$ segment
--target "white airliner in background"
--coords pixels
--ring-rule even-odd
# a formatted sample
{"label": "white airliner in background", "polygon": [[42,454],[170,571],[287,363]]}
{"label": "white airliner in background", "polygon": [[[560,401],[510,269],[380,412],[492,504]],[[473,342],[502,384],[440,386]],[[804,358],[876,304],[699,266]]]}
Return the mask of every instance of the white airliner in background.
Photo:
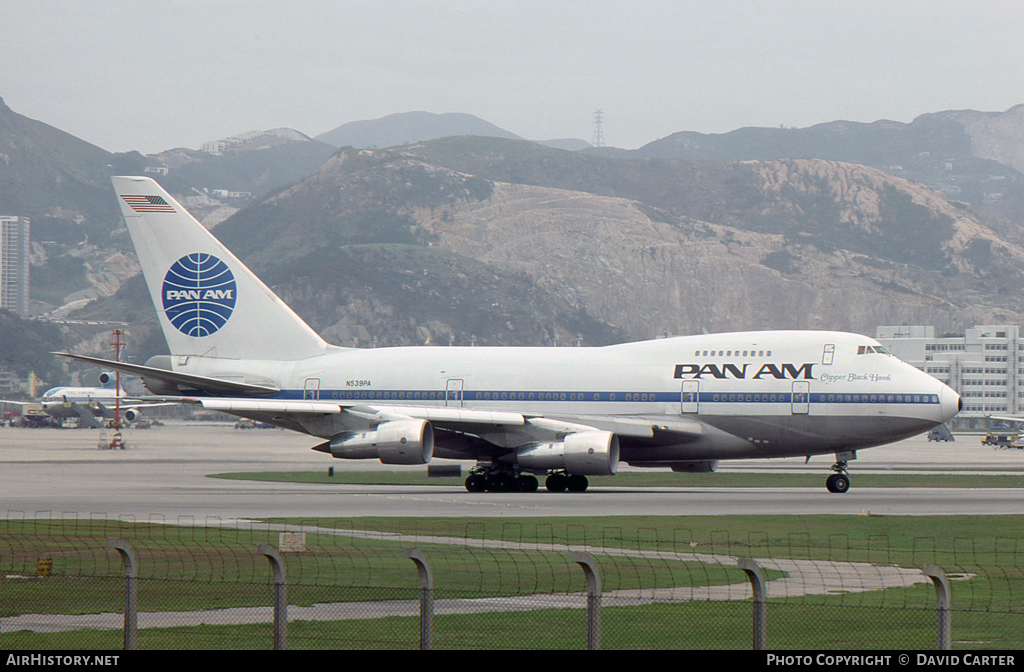
{"label": "white airliner in background", "polygon": [[128,396],[122,387],[119,395],[115,390],[115,374],[103,371],[100,375],[101,387],[85,386],[60,386],[51,388],[44,393],[38,402],[6,401],[2,402],[24,406],[41,405],[46,414],[60,421],[70,418],[78,418],[84,426],[98,428],[104,427],[107,421],[113,419],[118,400],[122,416],[128,422],[135,422],[141,415],[141,409],[166,404],[160,403],[146,403],[134,397]]}
{"label": "white airliner in background", "polygon": [[719,460],[836,454],[827,488],[835,493],[848,490],[847,461],[856,457],[856,451],[916,435],[951,419],[961,407],[954,390],[894,357],[873,339],[850,333],[811,331],[745,332],[679,337],[601,347],[411,347],[348,349],[327,344],[151,178],[116,177],[112,180],[172,355],[151,358],[144,367],[77,355],[68,357],[139,375],[154,394],[303,432],[324,440],[313,449],[344,459],[378,459],[387,464],[425,464],[435,457],[476,461],[465,484],[469,491],[536,491],[542,474],[550,491],[585,491],[588,476],[615,474],[619,464],[699,472],[715,470]]}

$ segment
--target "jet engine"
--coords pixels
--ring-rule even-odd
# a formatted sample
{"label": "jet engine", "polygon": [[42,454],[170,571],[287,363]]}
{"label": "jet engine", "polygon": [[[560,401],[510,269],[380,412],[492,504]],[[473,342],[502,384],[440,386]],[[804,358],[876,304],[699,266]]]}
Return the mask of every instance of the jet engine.
{"label": "jet engine", "polygon": [[126,421],[130,423],[138,420],[141,414],[138,410],[133,408],[130,408],[124,411],[123,415]]}
{"label": "jet engine", "polygon": [[102,372],[99,376],[99,381],[101,385],[105,386],[113,383],[116,379],[116,372]]}
{"label": "jet engine", "polygon": [[333,437],[326,446],[333,457],[344,459],[378,459],[385,464],[415,465],[428,463],[432,459],[434,444],[434,436],[431,424],[425,420],[396,420],[379,424],[375,431],[357,432],[349,432]]}
{"label": "jet engine", "polygon": [[568,474],[590,476],[615,475],[619,461],[619,444],[617,436],[613,432],[599,431],[573,433],[566,436],[562,442],[540,443],[532,444],[520,448],[515,456],[516,463],[524,469],[540,471],[554,469],[564,469]]}

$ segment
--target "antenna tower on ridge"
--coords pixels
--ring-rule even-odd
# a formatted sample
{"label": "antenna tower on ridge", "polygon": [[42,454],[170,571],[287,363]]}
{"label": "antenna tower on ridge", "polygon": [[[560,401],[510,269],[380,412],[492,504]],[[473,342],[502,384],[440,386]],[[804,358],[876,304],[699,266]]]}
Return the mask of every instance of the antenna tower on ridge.
{"label": "antenna tower on ridge", "polygon": [[591,145],[595,147],[604,147],[605,145],[602,126],[603,122],[603,110],[599,108],[593,114],[595,128]]}

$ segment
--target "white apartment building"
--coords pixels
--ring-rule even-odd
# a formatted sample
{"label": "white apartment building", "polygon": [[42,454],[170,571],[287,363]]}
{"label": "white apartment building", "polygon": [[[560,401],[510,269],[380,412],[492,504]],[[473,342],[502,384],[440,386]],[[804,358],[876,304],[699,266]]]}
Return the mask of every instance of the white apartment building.
{"label": "white apartment building", "polygon": [[1019,327],[1015,325],[983,325],[967,329],[963,336],[935,336],[934,327],[914,326],[881,326],[876,328],[876,339],[899,358],[947,384],[959,394],[963,402],[963,410],[958,417],[960,425],[996,414],[1024,414],[1024,342],[1020,338]]}
{"label": "white apartment building", "polygon": [[28,218],[13,216],[0,216],[0,309],[7,309],[23,317],[28,316],[29,306],[30,233],[30,222]]}

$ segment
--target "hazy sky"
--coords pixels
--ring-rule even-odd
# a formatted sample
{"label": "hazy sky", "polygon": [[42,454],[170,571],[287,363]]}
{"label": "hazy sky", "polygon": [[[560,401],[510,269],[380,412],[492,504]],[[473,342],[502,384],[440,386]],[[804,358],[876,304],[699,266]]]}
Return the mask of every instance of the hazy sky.
{"label": "hazy sky", "polygon": [[685,1],[519,0],[326,1],[280,0],[0,0],[0,95],[14,111],[57,127],[111,151],[156,152],[175,147],[190,147],[248,130],[290,127],[313,136],[350,121],[415,110],[471,113],[529,139],[593,138],[593,110],[603,108],[605,143],[630,149],[680,130],[724,132],[743,126],[807,126],[836,119],[909,121],[921,113],[950,109],[1001,111],[1024,101],[1024,1],[860,0]]}

